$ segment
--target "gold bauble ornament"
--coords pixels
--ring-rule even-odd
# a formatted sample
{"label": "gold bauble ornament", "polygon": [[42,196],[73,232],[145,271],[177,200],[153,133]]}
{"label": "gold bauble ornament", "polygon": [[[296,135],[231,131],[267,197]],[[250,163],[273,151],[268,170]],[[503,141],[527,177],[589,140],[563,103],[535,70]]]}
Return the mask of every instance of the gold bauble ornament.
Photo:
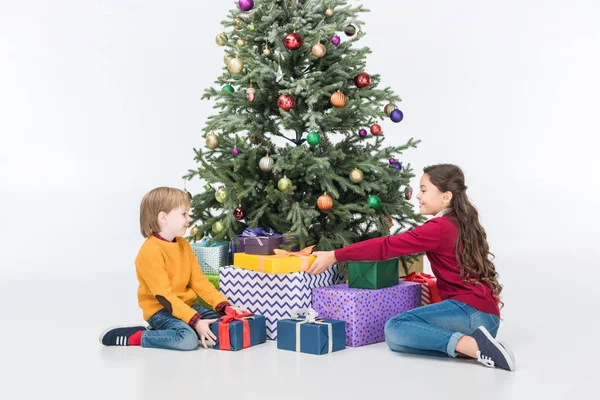
{"label": "gold bauble ornament", "polygon": [[362,171],[360,169],[356,168],[352,170],[349,175],[349,179],[354,183],[360,183],[363,179],[364,175]]}
{"label": "gold bauble ornament", "polygon": [[385,107],[384,110],[385,114],[389,117],[392,111],[396,109],[397,109],[397,107],[396,105],[392,103],[388,103]]}
{"label": "gold bauble ornament", "polygon": [[316,43],[312,48],[312,54],[317,57],[320,58],[321,58],[325,55],[327,51],[326,47],[322,44],[320,43]]}
{"label": "gold bauble ornament", "polygon": [[238,31],[244,29],[247,25],[245,19],[241,17],[235,17],[233,20],[234,23],[233,28]]}
{"label": "gold bauble ornament", "polygon": [[195,238],[198,233],[199,229],[198,226],[193,226],[190,230],[189,232],[190,236],[194,237]]}
{"label": "gold bauble ornament", "polygon": [[329,8],[328,8],[325,13],[326,13],[326,15],[330,17],[332,16],[334,12],[333,9]]}
{"label": "gold bauble ornament", "polygon": [[238,47],[242,47],[246,46],[247,43],[245,39],[241,38],[239,38],[236,42],[236,43]]}
{"label": "gold bauble ornament", "polygon": [[227,67],[231,61],[234,57],[234,56],[227,54],[225,54],[223,58],[224,63]]}
{"label": "gold bauble ornament", "polygon": [[243,69],[244,65],[243,61],[238,57],[235,57],[229,62],[228,67],[229,71],[235,74],[239,74]]}
{"label": "gold bauble ornament", "polygon": [[263,53],[266,57],[267,56],[271,55],[271,52],[269,48],[265,48],[263,51]]}
{"label": "gold bauble ornament", "polygon": [[220,33],[216,36],[215,40],[218,46],[223,46],[226,44],[227,44],[228,39],[227,35],[223,32],[221,33]]}
{"label": "gold bauble ornament", "polygon": [[213,232],[218,233],[222,232],[224,229],[225,228],[223,222],[221,221],[217,221],[213,224],[212,228]]}
{"label": "gold bauble ornament", "polygon": [[217,135],[213,134],[215,133],[210,133],[206,138],[206,144],[207,148],[212,149],[214,149],[218,147],[219,145],[219,141]]}

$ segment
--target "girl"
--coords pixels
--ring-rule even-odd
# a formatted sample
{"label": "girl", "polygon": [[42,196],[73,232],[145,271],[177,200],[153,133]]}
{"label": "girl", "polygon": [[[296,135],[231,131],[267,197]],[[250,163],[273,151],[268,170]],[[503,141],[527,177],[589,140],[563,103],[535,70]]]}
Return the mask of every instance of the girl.
{"label": "girl", "polygon": [[420,181],[420,190],[417,197],[421,214],[435,217],[411,231],[396,235],[368,240],[336,250],[312,253],[318,257],[308,271],[317,275],[335,263],[347,261],[383,260],[424,251],[430,261],[432,270],[437,279],[437,286],[442,302],[404,312],[388,320],[385,327],[386,344],[394,351],[428,355],[456,357],[457,353],[474,358],[485,366],[496,367],[511,371],[515,370],[515,358],[508,347],[494,339],[499,327],[499,306],[502,287],[498,281],[498,275],[492,262],[484,228],[480,224],[477,211],[467,196],[463,173],[459,167],[449,164],[441,164],[425,168]]}

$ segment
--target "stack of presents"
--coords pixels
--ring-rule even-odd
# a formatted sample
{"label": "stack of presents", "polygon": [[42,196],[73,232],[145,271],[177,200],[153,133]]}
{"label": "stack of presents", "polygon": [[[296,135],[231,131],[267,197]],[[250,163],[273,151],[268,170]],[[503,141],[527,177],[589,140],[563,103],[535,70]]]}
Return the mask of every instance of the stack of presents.
{"label": "stack of presents", "polygon": [[363,346],[384,341],[384,327],[387,320],[396,315],[414,308],[439,301],[434,277],[423,273],[422,256],[417,263],[408,264],[397,258],[384,261],[348,262],[347,276],[343,276],[336,265],[317,276],[306,272],[316,258],[310,254],[312,247],[299,250],[292,235],[282,235],[259,228],[246,230],[233,241],[212,243],[207,238],[191,245],[206,276],[234,305],[247,309],[251,315],[227,315],[211,326],[218,339],[215,348],[223,350],[239,350],[268,340],[276,340],[279,349],[315,354],[325,354],[351,347]]}

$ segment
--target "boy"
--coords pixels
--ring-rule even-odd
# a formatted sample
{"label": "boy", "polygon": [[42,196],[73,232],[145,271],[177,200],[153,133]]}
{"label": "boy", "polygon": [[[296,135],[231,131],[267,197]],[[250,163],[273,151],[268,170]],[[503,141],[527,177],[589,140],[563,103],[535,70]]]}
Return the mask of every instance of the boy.
{"label": "boy", "polygon": [[[189,243],[183,237],[191,220],[188,214],[190,206],[189,194],[176,188],[159,187],[146,194],[141,202],[140,213],[140,230],[146,240],[141,247],[135,261],[138,281],[138,302],[143,311],[144,318],[150,326],[148,330],[142,326],[111,328],[101,334],[100,341],[103,345],[112,346],[116,345],[125,346],[140,345],[144,347],[183,350],[195,350],[200,340],[206,349],[208,344],[214,345],[216,337],[208,327],[230,308],[240,314],[248,311],[231,306],[225,297],[217,291],[202,272]],[[198,296],[212,306],[214,311],[193,304]]]}

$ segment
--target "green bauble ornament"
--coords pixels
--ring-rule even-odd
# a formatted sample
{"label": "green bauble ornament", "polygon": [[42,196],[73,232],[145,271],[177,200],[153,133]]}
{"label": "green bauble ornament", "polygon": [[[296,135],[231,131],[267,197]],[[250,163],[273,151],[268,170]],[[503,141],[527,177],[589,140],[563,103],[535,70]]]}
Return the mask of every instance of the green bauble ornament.
{"label": "green bauble ornament", "polygon": [[222,89],[222,91],[232,93],[234,93],[234,90],[233,86],[229,85],[225,85]]}
{"label": "green bauble ornament", "polygon": [[307,137],[307,142],[312,146],[316,146],[319,144],[321,139],[319,134],[316,132],[310,132]]}
{"label": "green bauble ornament", "polygon": [[218,188],[215,193],[215,198],[219,203],[223,204],[224,202],[227,198],[227,192],[225,188],[223,187]]}
{"label": "green bauble ornament", "polygon": [[255,28],[254,24],[251,23],[248,27],[248,28],[250,31],[254,31],[255,29]]}
{"label": "green bauble ornament", "polygon": [[279,180],[278,183],[278,187],[280,191],[285,192],[289,191],[292,187],[292,181],[288,178],[285,176]]}
{"label": "green bauble ornament", "polygon": [[212,188],[212,186],[211,185],[207,183],[207,184],[204,185],[204,189],[207,191],[211,190]]}
{"label": "green bauble ornament", "polygon": [[217,221],[213,224],[212,228],[213,232],[218,233],[222,232],[224,229],[225,228],[223,222],[221,221]]}
{"label": "green bauble ornament", "polygon": [[367,202],[370,207],[374,209],[378,209],[380,207],[381,203],[381,199],[376,195],[372,195],[368,197]]}

